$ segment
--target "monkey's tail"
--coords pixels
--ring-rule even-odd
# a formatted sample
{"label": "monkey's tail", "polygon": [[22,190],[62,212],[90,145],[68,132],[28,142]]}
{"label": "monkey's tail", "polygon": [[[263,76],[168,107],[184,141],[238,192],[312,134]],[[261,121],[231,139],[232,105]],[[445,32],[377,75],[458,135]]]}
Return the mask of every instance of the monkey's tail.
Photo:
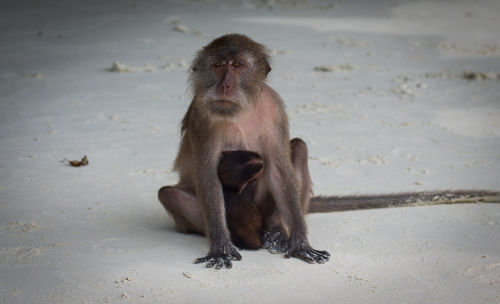
{"label": "monkey's tail", "polygon": [[456,191],[435,191],[408,193],[382,194],[380,195],[358,195],[336,196],[318,196],[311,198],[309,212],[314,213],[342,211],[368,209],[396,207],[444,204],[475,203],[485,202],[490,203],[500,203],[500,192],[495,191],[473,190],[460,190]]}

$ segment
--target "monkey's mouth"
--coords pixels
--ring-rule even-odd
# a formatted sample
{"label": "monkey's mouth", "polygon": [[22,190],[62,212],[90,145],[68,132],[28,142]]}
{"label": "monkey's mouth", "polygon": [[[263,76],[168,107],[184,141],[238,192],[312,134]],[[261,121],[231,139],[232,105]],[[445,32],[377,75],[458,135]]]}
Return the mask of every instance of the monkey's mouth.
{"label": "monkey's mouth", "polygon": [[214,113],[225,116],[229,116],[233,115],[238,111],[240,107],[239,104],[231,100],[223,99],[216,99],[218,100],[213,100],[210,104],[211,111]]}
{"label": "monkey's mouth", "polygon": [[236,104],[233,101],[229,100],[216,100],[214,101],[217,106],[224,108],[229,108],[234,106]]}

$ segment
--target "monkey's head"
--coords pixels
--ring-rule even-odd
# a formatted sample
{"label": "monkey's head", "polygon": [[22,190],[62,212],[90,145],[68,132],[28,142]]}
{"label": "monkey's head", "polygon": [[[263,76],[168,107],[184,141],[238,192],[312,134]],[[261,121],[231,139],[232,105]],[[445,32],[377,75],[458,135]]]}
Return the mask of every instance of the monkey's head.
{"label": "monkey's head", "polygon": [[193,62],[190,77],[190,84],[196,100],[214,114],[225,116],[232,116],[245,109],[253,106],[257,101],[267,75],[271,69],[269,63],[269,56],[264,46],[243,35],[235,34],[228,34],[216,39],[199,51]]}

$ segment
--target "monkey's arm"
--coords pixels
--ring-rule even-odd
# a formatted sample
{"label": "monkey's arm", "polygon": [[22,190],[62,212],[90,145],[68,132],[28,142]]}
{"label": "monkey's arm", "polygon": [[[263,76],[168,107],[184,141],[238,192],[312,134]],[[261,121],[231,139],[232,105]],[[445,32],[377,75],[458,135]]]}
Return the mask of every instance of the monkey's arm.
{"label": "monkey's arm", "polygon": [[367,209],[398,207],[411,206],[446,204],[471,203],[487,202],[490,203],[500,203],[500,192],[495,191],[473,190],[459,190],[457,191],[436,191],[409,193],[403,193],[372,195],[325,196],[321,196],[313,197],[310,202],[309,213],[316,213]]}
{"label": "monkey's arm", "polygon": [[241,256],[236,248],[230,240],[230,235],[226,223],[222,186],[217,176],[217,163],[221,152],[215,148],[211,151],[205,147],[200,150],[198,154],[200,156],[197,162],[197,195],[202,205],[204,211],[207,234],[210,244],[209,253],[204,257],[196,259],[195,263],[203,263],[207,262],[207,268],[214,268],[219,269],[223,267],[232,268],[232,260],[241,260]]}
{"label": "monkey's arm", "polygon": [[281,155],[276,152],[274,160],[282,160],[278,163],[271,163],[269,170],[269,183],[271,188],[271,192],[290,232],[287,252],[285,257],[295,257],[310,263],[325,263],[329,258],[330,254],[326,251],[319,251],[312,248],[307,238],[307,231],[299,200],[298,187],[298,183],[292,167],[288,152]]}

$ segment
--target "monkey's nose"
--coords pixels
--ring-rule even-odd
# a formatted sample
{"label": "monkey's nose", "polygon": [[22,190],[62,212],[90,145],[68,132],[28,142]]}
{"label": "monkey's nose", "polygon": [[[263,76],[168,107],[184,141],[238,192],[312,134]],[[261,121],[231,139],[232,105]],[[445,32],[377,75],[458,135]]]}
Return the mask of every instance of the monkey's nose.
{"label": "monkey's nose", "polygon": [[223,83],[222,88],[223,90],[223,94],[226,96],[230,95],[233,87],[231,83]]}

